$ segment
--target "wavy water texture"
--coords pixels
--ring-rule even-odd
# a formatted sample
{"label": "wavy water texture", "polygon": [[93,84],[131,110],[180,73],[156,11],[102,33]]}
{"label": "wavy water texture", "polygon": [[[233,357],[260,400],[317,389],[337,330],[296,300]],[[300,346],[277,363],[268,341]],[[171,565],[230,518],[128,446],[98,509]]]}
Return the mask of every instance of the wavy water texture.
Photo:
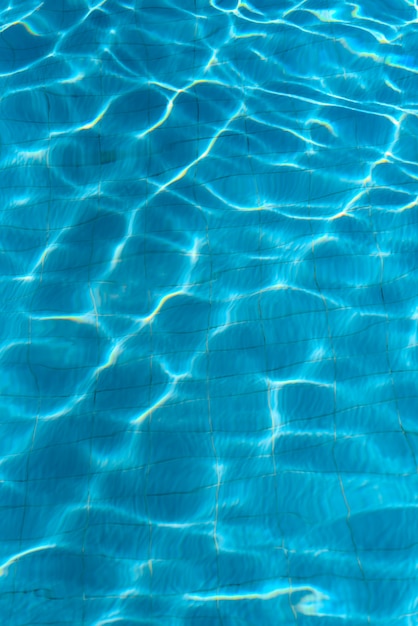
{"label": "wavy water texture", "polygon": [[193,625],[200,626],[306,625],[418,625],[417,582],[417,395],[418,15],[414,0],[347,2],[268,0],[12,0],[0,9],[1,273],[1,421],[0,615],[7,626]]}

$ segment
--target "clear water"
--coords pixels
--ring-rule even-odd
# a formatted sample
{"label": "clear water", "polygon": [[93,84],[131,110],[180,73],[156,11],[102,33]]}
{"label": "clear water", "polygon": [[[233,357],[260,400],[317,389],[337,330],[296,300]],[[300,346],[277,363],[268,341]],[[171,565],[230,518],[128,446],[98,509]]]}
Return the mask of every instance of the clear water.
{"label": "clear water", "polygon": [[413,0],[347,2],[254,0],[239,4],[231,0],[13,0],[0,9],[1,272],[0,615],[4,626],[65,625],[224,626],[418,624],[417,565],[418,352],[417,209],[418,185],[418,14]]}

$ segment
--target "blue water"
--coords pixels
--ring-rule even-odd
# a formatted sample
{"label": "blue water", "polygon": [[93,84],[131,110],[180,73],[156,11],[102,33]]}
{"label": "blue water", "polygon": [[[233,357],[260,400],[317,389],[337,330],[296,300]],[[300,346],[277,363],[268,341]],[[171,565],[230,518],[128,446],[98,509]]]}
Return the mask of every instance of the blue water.
{"label": "blue water", "polygon": [[413,0],[347,2],[251,0],[11,0],[0,7],[0,217],[1,395],[0,484],[0,622],[6,626],[142,626],[418,625],[418,391],[418,7]]}

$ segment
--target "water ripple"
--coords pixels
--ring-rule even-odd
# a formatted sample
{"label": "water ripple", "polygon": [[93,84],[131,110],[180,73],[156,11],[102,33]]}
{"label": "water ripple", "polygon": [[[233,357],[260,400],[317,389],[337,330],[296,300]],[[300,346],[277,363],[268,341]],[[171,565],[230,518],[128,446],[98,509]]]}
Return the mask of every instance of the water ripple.
{"label": "water ripple", "polygon": [[5,201],[2,208],[0,364],[2,388],[3,441],[0,454],[0,479],[3,488],[0,581],[3,622],[9,624],[191,624],[235,626],[316,621],[321,624],[416,624],[417,392],[417,90],[417,7],[414,1],[333,5],[319,1],[217,0],[191,2],[114,0],[13,0],[0,10],[0,75],[4,84],[0,104],[0,181]]}

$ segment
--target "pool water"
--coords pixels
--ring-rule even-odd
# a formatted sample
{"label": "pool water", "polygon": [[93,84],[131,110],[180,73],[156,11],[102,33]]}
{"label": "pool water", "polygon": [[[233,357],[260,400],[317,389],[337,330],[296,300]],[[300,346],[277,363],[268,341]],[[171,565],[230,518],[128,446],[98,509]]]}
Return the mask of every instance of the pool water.
{"label": "pool water", "polygon": [[418,6],[414,0],[362,1],[290,0],[12,0],[0,7],[0,189],[1,416],[0,621],[6,626],[142,626],[418,625],[418,390]]}

